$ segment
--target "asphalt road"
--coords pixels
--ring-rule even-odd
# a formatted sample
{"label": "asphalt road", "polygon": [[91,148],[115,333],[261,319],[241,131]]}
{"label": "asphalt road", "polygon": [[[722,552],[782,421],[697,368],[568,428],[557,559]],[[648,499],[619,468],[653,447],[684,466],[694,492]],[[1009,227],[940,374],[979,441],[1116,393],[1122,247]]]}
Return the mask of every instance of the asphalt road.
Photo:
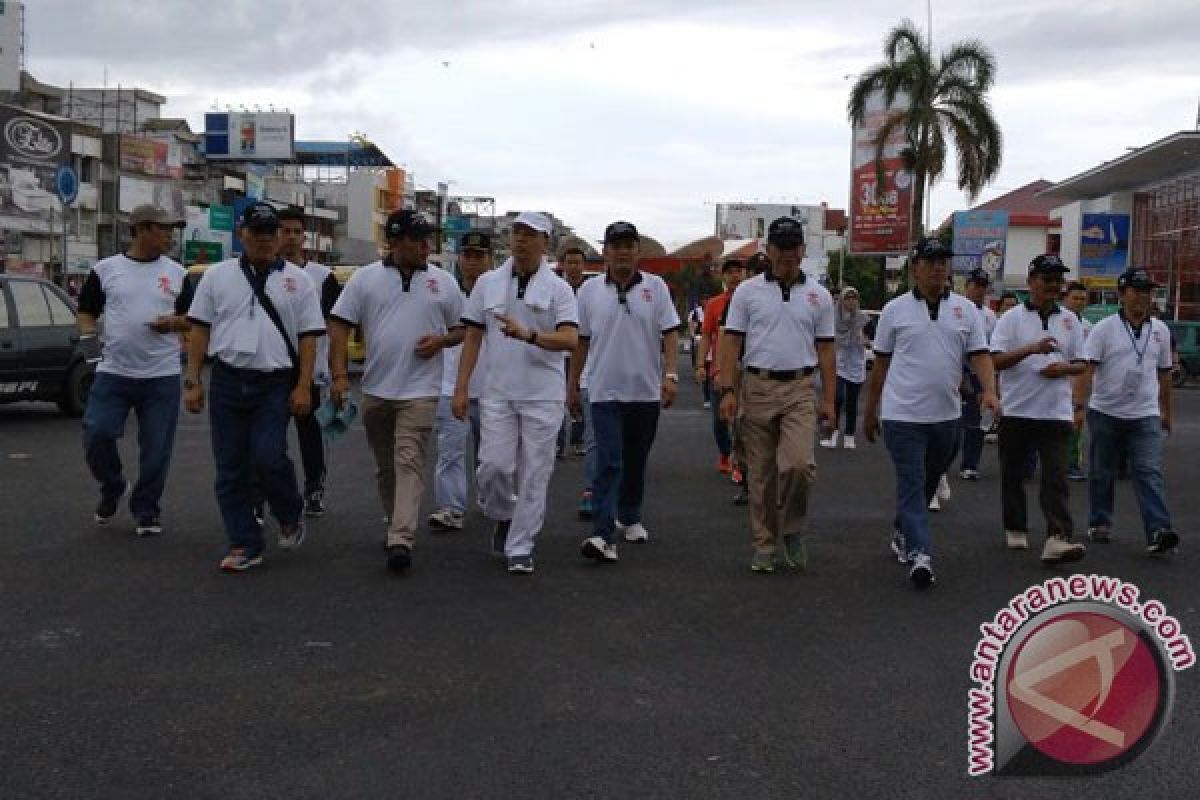
{"label": "asphalt road", "polygon": [[[729,504],[733,488],[713,470],[714,448],[694,387],[684,387],[679,408],[664,415],[652,461],[646,523],[654,539],[645,546],[622,546],[619,566],[596,566],[577,555],[586,527],[573,516],[583,463],[574,457],[558,463],[533,578],[510,577],[485,555],[487,532],[478,516],[462,534],[421,536],[412,573],[400,579],[386,573],[370,458],[360,429],[332,448],[327,516],[311,525],[308,543],[293,555],[271,551],[263,569],[234,577],[215,569],[225,546],[215,505],[206,418],[181,419],[161,539],[137,540],[127,519],[102,531],[91,523],[94,489],[81,459],[78,422],[58,417],[51,407],[0,406],[0,798],[315,798],[1134,797],[1195,797],[1200,778],[1200,669],[1180,673],[1173,716],[1161,740],[1121,771],[1082,780],[969,778],[966,773],[968,667],[979,629],[1012,595],[1052,574],[1030,553],[1003,550],[995,451],[987,448],[982,482],[955,485],[949,509],[934,520],[939,584],[919,594],[886,552],[893,484],[882,447],[819,453],[819,485],[812,501],[811,566],[806,574],[751,575],[746,512]],[[1169,447],[1168,485],[1184,549],[1165,562],[1143,556],[1129,486],[1119,488],[1119,541],[1093,553],[1075,570],[1121,576],[1163,602],[1199,642],[1196,530],[1200,393],[1183,392],[1178,397],[1180,423]],[[1084,522],[1084,492],[1075,485],[1071,506]]]}

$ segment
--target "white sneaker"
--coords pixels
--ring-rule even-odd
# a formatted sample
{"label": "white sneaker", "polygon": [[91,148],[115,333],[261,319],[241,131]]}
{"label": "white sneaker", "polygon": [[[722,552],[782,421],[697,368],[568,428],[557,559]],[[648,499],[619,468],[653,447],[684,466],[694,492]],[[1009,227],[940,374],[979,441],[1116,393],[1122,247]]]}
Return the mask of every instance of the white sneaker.
{"label": "white sneaker", "polygon": [[592,536],[585,540],[581,547],[581,553],[584,557],[603,562],[616,562],[619,560],[615,545],[605,543],[604,539],[599,536]]}
{"label": "white sneaker", "polygon": [[464,513],[448,509],[440,509],[429,515],[428,524],[432,529],[441,531],[460,530],[464,528]]}
{"label": "white sneaker", "polygon": [[856,449],[855,437],[852,435],[845,435],[843,438],[843,447],[846,449]]}
{"label": "white sneaker", "polygon": [[1044,563],[1060,563],[1076,561],[1082,559],[1086,552],[1086,547],[1080,543],[1073,543],[1069,539],[1051,536],[1046,539],[1041,558]]}
{"label": "white sneaker", "polygon": [[932,512],[940,512],[942,509],[939,499],[938,495],[936,492],[930,501],[928,506],[928,510]]}
{"label": "white sneaker", "polygon": [[821,447],[829,449],[837,447],[837,432],[835,431],[827,438],[821,439],[819,443]]}
{"label": "white sneaker", "polygon": [[1026,532],[1016,531],[1005,531],[1006,543],[1008,549],[1015,550],[1024,550],[1028,549],[1028,537]]}
{"label": "white sneaker", "polygon": [[940,477],[938,488],[936,492],[937,498],[943,503],[948,502],[951,498],[952,494],[950,486],[946,475],[944,474]]}
{"label": "white sneaker", "polygon": [[649,539],[649,533],[641,523],[636,523],[626,526],[618,522],[616,525],[617,529],[622,532],[625,541],[633,543],[646,543]]}

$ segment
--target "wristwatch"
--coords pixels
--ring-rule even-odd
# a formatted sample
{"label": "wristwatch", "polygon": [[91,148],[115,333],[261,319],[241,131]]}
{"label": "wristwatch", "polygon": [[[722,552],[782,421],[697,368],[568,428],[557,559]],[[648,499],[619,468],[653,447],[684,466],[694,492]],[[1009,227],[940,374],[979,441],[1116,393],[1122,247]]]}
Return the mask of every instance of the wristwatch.
{"label": "wristwatch", "polygon": [[194,380],[190,378],[185,378],[183,381],[183,385],[185,389],[190,389],[188,390],[203,386],[202,381]]}
{"label": "wristwatch", "polygon": [[665,379],[670,381],[674,383],[679,383],[679,377],[677,373],[665,373]]}

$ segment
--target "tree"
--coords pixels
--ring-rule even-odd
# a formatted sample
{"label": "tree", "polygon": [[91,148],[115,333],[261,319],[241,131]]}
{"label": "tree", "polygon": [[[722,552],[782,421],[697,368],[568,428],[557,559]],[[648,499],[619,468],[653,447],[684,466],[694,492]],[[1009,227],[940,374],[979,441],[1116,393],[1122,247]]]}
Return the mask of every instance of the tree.
{"label": "tree", "polygon": [[861,306],[865,309],[880,309],[887,300],[886,276],[882,259],[874,256],[847,256],[844,269],[842,265],[843,252],[839,250],[832,250],[827,253],[829,260],[827,271],[829,285],[839,287],[852,286],[859,291]]}
{"label": "tree", "polygon": [[936,63],[928,44],[911,20],[905,20],[888,34],[883,49],[885,60],[861,74],[851,91],[846,110],[853,125],[862,125],[868,99],[875,91],[882,91],[888,108],[900,94],[908,95],[910,107],[892,111],[876,138],[876,163],[882,184],[882,160],[884,143],[899,129],[904,129],[908,145],[901,154],[906,168],[914,177],[914,197],[910,232],[913,242],[921,236],[927,186],[938,180],[945,170],[949,139],[957,154],[957,184],[973,203],[979,192],[998,175],[1002,156],[1002,136],[987,97],[995,79],[996,61],[989,48],[976,38],[959,42],[939,56]]}

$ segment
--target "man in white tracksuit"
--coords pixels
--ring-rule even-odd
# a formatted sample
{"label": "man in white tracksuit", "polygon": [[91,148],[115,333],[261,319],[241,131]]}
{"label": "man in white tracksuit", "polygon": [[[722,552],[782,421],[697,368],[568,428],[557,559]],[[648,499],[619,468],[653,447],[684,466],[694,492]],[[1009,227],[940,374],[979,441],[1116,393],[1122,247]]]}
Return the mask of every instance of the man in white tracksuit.
{"label": "man in white tracksuit", "polygon": [[480,277],[462,313],[467,328],[452,405],[455,416],[465,420],[469,406],[468,389],[485,335],[487,340],[486,376],[481,399],[481,438],[477,478],[483,514],[496,523],[493,535],[493,551],[506,557],[509,573],[529,574],[534,571],[533,548],[544,519],[546,494],[555,461],[556,438],[562,422],[566,385],[563,352],[572,351],[577,343],[578,316],[574,294],[567,283],[552,272],[545,258],[552,228],[548,219],[540,213],[522,212],[513,223],[511,238],[512,257],[498,268]]}

